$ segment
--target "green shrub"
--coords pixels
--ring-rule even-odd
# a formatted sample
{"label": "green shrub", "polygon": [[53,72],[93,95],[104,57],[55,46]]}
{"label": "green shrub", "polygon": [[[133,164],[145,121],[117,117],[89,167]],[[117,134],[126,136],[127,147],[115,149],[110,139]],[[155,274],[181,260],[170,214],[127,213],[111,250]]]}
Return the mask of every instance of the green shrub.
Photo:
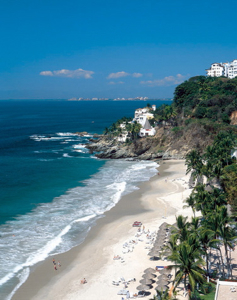
{"label": "green shrub", "polygon": [[176,126],[178,127],[173,127],[172,129],[172,133],[173,131],[176,135],[179,131],[180,133],[183,129],[183,127],[180,127]]}

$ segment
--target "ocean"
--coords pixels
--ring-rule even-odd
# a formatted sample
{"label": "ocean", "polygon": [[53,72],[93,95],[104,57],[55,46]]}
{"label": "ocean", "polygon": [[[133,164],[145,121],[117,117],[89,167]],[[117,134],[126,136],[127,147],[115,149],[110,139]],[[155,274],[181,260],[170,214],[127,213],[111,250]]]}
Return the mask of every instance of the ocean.
{"label": "ocean", "polygon": [[[157,163],[150,161],[109,160],[99,160],[84,147],[95,133],[102,134],[104,129],[123,116],[133,117],[135,108],[145,107],[147,102],[139,101],[102,101],[28,100],[1,100],[0,105],[0,251],[0,299],[10,300],[15,292],[25,281],[29,277],[30,267],[50,256],[67,251],[83,242],[91,227],[95,224],[97,219],[103,217],[105,212],[111,209],[122,197],[138,188],[139,183],[147,181],[157,173]],[[149,102],[158,106],[164,103],[170,104],[170,101],[156,101]],[[81,137],[75,132],[87,131],[88,135]]]}

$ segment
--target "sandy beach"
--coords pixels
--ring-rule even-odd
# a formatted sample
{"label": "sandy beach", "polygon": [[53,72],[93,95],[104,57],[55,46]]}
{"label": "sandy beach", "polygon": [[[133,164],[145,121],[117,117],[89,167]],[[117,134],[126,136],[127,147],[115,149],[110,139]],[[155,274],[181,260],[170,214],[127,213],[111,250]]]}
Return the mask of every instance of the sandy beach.
{"label": "sandy beach", "polygon": [[[119,290],[123,289],[123,285],[116,286],[112,284],[112,280],[116,281],[123,276],[126,279],[135,278],[137,282],[129,282],[128,289],[131,294],[138,292],[136,288],[142,278],[143,271],[149,267],[155,268],[156,265],[167,265],[167,261],[158,260],[158,262],[149,260],[148,252],[149,242],[145,234],[141,235],[137,240],[137,227],[132,227],[133,221],[141,221],[145,227],[145,231],[153,232],[157,232],[160,225],[164,222],[171,224],[175,223],[175,216],[181,214],[185,216],[192,216],[192,209],[183,208],[183,200],[192,192],[188,187],[188,178],[184,161],[165,161],[160,163],[159,172],[160,175],[154,176],[151,180],[140,185],[140,189],[130,194],[123,197],[116,206],[106,213],[104,217],[98,220],[96,225],[90,231],[84,242],[66,253],[51,257],[32,268],[30,276],[11,299],[18,300],[26,300],[30,299],[37,300],[41,299],[90,300],[94,299],[101,300],[121,299],[122,296],[117,294]],[[124,253],[123,244],[132,240],[136,240],[130,252]],[[52,259],[54,258],[56,262],[60,261],[61,266],[54,270]],[[83,277],[87,280],[87,284],[80,284]],[[114,260],[114,255],[119,255],[122,259]],[[155,290],[150,290],[151,294],[147,299],[155,294]]]}

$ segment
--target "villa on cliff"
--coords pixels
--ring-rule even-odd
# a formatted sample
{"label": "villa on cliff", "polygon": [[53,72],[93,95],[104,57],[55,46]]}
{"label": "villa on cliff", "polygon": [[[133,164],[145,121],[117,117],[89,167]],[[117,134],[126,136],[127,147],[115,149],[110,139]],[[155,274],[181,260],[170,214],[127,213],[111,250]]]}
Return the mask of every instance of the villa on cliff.
{"label": "villa on cliff", "polygon": [[224,76],[232,79],[233,78],[237,77],[237,59],[236,59],[231,62],[221,63],[213,63],[209,69],[206,69],[207,76],[213,77],[217,77]]}
{"label": "villa on cliff", "polygon": [[[150,111],[152,109],[154,112],[156,109],[156,105],[152,105],[152,106],[151,109],[150,109],[146,107],[144,108],[140,108],[135,110],[134,117],[132,121],[130,123],[138,122],[141,126],[140,132],[138,134],[140,137],[153,136],[156,134],[156,131],[154,127],[152,127],[149,121],[150,120],[155,117],[153,115]],[[129,135],[127,131],[125,129],[127,124],[123,123],[119,125],[122,130],[121,134],[117,137],[117,140],[120,142],[126,142],[126,141],[129,137]]]}
{"label": "villa on cliff", "polygon": [[[149,120],[153,118],[154,117],[152,113],[148,112],[150,111],[149,108],[145,107],[147,108],[140,108],[136,110],[135,111],[133,122],[135,122],[135,121],[140,124],[141,124],[142,128],[140,129],[139,136],[142,137],[149,136],[153,136],[157,133],[156,132],[155,128],[151,126]],[[152,105],[152,110],[155,111],[156,109],[156,105]]]}

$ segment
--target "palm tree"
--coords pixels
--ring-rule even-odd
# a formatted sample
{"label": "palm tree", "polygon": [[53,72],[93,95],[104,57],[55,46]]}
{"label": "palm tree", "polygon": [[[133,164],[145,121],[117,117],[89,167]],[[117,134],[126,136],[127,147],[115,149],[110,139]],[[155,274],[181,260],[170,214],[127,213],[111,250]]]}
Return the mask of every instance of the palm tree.
{"label": "palm tree", "polygon": [[132,140],[135,140],[136,139],[141,128],[142,127],[140,123],[137,123],[136,121],[133,123],[129,123],[126,125],[126,129],[131,135]]}
{"label": "palm tree", "polygon": [[186,156],[185,166],[186,165],[187,165],[187,169],[186,174],[192,172],[192,177],[193,175],[194,179],[197,179],[198,176],[202,176],[203,174],[203,170],[204,164],[203,166],[202,158],[200,154],[197,150],[191,150]]}
{"label": "palm tree", "polygon": [[191,207],[193,212],[194,218],[195,216],[196,201],[194,195],[191,194],[184,202],[188,205],[184,205],[183,208]]}
{"label": "palm tree", "polygon": [[234,229],[229,226],[225,225],[227,224],[221,223],[218,230],[219,236],[222,240],[224,246],[225,252],[225,257],[227,268],[227,277],[229,278],[230,274],[231,276],[231,271],[230,260],[228,256],[228,246],[230,250],[234,248],[233,240],[237,237]]}
{"label": "palm tree", "polygon": [[195,206],[197,211],[201,211],[203,215],[204,215],[210,211],[210,202],[211,204],[210,197],[211,199],[210,194],[207,190],[206,192],[205,188],[206,186],[203,184],[199,184],[194,188],[193,193],[194,200],[196,204]]}
{"label": "palm tree", "polygon": [[[165,252],[167,250],[171,253],[168,257],[168,259],[172,261],[176,261],[178,254],[178,243],[177,245],[178,236],[174,234],[175,235],[171,235],[169,240],[167,244],[164,248]],[[176,272],[176,267],[175,269],[175,274]],[[173,284],[174,286],[174,281]]]}
{"label": "palm tree", "polygon": [[229,223],[230,219],[228,216],[227,209],[225,206],[220,206],[222,207],[217,207],[215,213],[210,212],[203,221],[203,225],[208,229],[212,230],[214,235],[214,239],[216,240],[216,248],[219,252],[220,266],[222,266],[222,272],[224,278],[225,273],[224,262],[222,253],[221,249],[221,245],[225,242],[221,239],[220,238],[220,234],[222,234],[223,228],[221,230],[221,227],[225,226]]}
{"label": "palm tree", "polygon": [[180,216],[176,217],[176,223],[177,227],[174,228],[172,232],[176,237],[178,239],[181,241],[185,241],[187,238],[188,233],[188,229],[189,223],[187,221],[187,217],[183,217],[182,215],[178,215]]}
{"label": "palm tree", "polygon": [[105,129],[103,133],[105,135],[107,135],[109,132],[109,130],[106,126]]}
{"label": "palm tree", "polygon": [[206,258],[206,272],[208,277],[209,275],[209,250],[211,247],[215,247],[219,240],[214,238],[214,233],[212,230],[208,229],[204,226],[200,226],[198,230],[198,237],[201,244],[201,246]]}
{"label": "palm tree", "polygon": [[184,279],[184,284],[185,290],[187,287],[187,279],[188,281],[192,292],[193,290],[194,292],[197,282],[201,285],[203,284],[205,280],[203,276],[204,274],[203,269],[199,266],[203,266],[204,262],[200,255],[200,250],[196,248],[191,245],[189,245],[187,241],[180,243],[178,254],[174,261],[175,263],[176,264],[170,266],[170,268],[175,268],[178,270],[175,275],[175,288],[180,284],[183,279]]}
{"label": "palm tree", "polygon": [[200,224],[200,220],[199,217],[192,217],[190,225],[190,234],[195,234],[195,235],[197,234],[197,230],[198,230]]}

